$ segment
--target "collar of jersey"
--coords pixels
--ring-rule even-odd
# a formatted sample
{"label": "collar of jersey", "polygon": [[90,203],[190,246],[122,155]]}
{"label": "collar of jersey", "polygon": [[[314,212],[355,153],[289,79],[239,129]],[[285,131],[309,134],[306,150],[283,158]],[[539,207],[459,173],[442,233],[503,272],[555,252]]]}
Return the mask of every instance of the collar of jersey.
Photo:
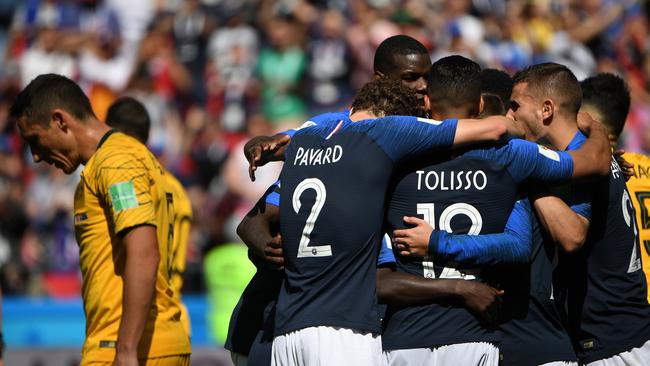
{"label": "collar of jersey", "polygon": [[569,144],[565,150],[565,151],[569,151],[578,149],[584,144],[586,140],[586,136],[579,130],[578,130]]}
{"label": "collar of jersey", "polygon": [[118,132],[120,131],[114,128],[112,128],[101,138],[97,147],[98,150],[110,136],[114,133]]}

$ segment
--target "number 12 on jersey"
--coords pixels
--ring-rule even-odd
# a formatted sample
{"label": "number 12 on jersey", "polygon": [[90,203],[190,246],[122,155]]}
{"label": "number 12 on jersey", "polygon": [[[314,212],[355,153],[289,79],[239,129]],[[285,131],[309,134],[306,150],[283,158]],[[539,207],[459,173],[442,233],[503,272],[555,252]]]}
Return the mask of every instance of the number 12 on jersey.
{"label": "number 12 on jersey", "polygon": [[330,245],[309,246],[311,235],[317,219],[325,203],[327,194],[326,189],[322,181],[316,178],[308,178],[299,183],[293,193],[292,202],[294,211],[297,215],[301,207],[300,197],[307,189],[312,189],[316,192],[316,196],[314,204],[311,209],[302,232],[297,255],[298,258],[311,257],[323,257],[332,255],[332,250]]}
{"label": "number 12 on jersey", "polygon": [[[482,218],[478,210],[470,204],[462,203],[456,203],[447,207],[440,215],[438,229],[446,231],[451,233],[451,221],[454,216],[462,214],[470,218],[472,224],[468,232],[469,235],[479,235],[482,227]],[[417,203],[417,214],[422,215],[424,220],[436,231],[435,208],[435,203]],[[445,267],[442,271],[439,278],[473,280],[476,276],[462,273],[455,268]],[[429,278],[436,278],[435,274],[433,261],[427,260],[432,258],[427,256],[422,263],[423,267],[424,277]]]}

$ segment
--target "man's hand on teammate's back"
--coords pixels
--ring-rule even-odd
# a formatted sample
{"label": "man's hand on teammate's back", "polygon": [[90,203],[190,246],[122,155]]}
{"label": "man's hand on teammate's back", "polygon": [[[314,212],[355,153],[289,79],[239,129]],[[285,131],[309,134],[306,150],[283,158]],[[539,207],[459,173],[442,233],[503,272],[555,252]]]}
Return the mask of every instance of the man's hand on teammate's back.
{"label": "man's hand on teammate's back", "polygon": [[395,230],[393,233],[394,237],[394,241],[402,256],[414,256],[423,257],[428,255],[428,249],[429,241],[433,228],[426,221],[416,217],[404,217],[403,219],[405,224],[413,227],[406,229]]}
{"label": "man's hand on teammate's back", "polygon": [[266,265],[271,269],[280,270],[284,270],[284,263],[282,243],[282,239],[280,233],[270,240],[266,242],[264,249],[265,261]]}
{"label": "man's hand on teammate's back", "polygon": [[619,149],[613,152],[614,157],[618,163],[625,179],[627,182],[634,174],[634,165],[626,160],[622,155],[625,154],[625,150]]}
{"label": "man's hand on teammate's back", "polygon": [[249,175],[251,180],[255,182],[255,171],[258,166],[262,166],[271,161],[283,160],[283,157],[285,148],[291,140],[290,136],[283,134],[278,134],[271,136],[258,136],[253,138],[246,143],[244,147],[244,153],[249,163]]}
{"label": "man's hand on teammate's back", "polygon": [[504,293],[504,290],[499,290],[485,284],[475,281],[471,281],[461,280],[461,285],[457,286],[457,291],[464,306],[482,320],[488,326],[497,326],[497,318],[499,308],[502,301],[501,297]]}

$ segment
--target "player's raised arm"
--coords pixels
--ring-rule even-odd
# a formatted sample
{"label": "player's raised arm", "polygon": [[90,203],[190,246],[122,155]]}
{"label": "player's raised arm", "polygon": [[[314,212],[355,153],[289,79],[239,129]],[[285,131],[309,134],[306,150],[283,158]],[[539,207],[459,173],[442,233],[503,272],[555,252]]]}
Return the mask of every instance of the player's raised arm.
{"label": "player's raised arm", "polygon": [[459,119],[454,139],[454,146],[461,146],[479,142],[494,142],[498,141],[506,135],[514,137],[523,137],[524,131],[519,123],[509,118],[501,116],[491,116],[483,119]]}
{"label": "player's raised arm", "polygon": [[284,152],[291,139],[290,135],[283,133],[282,133],[271,136],[258,136],[253,138],[246,143],[244,147],[244,153],[249,163],[249,175],[251,180],[255,182],[255,171],[257,167],[262,166],[269,162],[284,160]]}
{"label": "player's raised arm", "polygon": [[467,234],[457,235],[443,231],[435,230],[425,221],[412,217],[405,217],[405,223],[417,226],[408,229],[394,230],[395,243],[403,256],[424,256],[428,255],[445,260],[455,262],[464,267],[484,266],[499,263],[524,263],[530,261],[532,237],[532,216],[530,205],[527,200],[520,200],[515,205],[508,219],[504,232],[495,234],[465,235]]}
{"label": "player's raised arm", "polygon": [[612,157],[606,129],[602,124],[596,121],[587,113],[581,112],[578,116],[578,126],[588,137],[583,146],[580,149],[567,152],[573,157],[574,165],[573,178],[579,178],[597,175],[606,176],[610,171]]}

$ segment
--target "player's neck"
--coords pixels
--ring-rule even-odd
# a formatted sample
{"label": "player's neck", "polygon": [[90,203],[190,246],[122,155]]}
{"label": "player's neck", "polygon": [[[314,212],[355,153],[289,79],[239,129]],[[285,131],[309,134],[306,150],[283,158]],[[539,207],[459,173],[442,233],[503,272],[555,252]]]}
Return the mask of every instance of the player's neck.
{"label": "player's neck", "polygon": [[111,129],[109,126],[98,120],[91,120],[85,121],[83,127],[82,125],[78,126],[77,136],[77,140],[79,148],[79,155],[84,165],[86,164],[95,153],[102,138]]}
{"label": "player's neck", "polygon": [[378,117],[371,112],[366,110],[360,110],[358,111],[353,111],[353,113],[351,113],[349,117],[352,122],[355,122],[370,119],[374,119]]}
{"label": "player's neck", "polygon": [[554,121],[553,126],[549,131],[547,136],[547,140],[551,143],[556,150],[566,150],[566,149],[573,139],[578,131],[577,122],[576,120],[564,120],[560,121]]}

